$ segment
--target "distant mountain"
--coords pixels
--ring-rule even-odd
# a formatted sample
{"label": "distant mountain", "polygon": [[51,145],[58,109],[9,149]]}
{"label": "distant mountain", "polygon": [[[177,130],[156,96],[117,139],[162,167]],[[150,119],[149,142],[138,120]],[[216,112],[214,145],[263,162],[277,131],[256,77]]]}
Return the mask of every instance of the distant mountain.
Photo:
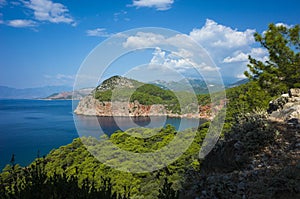
{"label": "distant mountain", "polygon": [[71,99],[80,100],[84,97],[90,94],[94,89],[95,88],[85,88],[72,92],[74,91],[66,91],[59,93],[55,93],[43,99],[56,100],[60,100]]}
{"label": "distant mountain", "polygon": [[28,88],[20,89],[4,86],[0,86],[0,99],[29,99],[44,98],[54,93],[59,93],[64,91],[68,91],[72,90],[72,87],[66,86],[48,86],[32,88]]}
{"label": "distant mountain", "polygon": [[249,82],[249,79],[244,79],[240,80],[234,83],[230,84],[227,86],[225,87],[230,88],[235,87],[240,85],[245,84]]}
{"label": "distant mountain", "polygon": [[208,86],[205,81],[200,79],[195,79],[189,78],[187,79],[183,79],[179,81],[169,81],[159,80],[151,82],[149,82],[149,83],[157,86],[164,89],[168,89],[174,91],[183,91],[194,92],[197,94],[201,94],[208,93],[209,91],[208,87],[212,88],[215,90],[222,88],[222,86],[211,83],[208,83]]}

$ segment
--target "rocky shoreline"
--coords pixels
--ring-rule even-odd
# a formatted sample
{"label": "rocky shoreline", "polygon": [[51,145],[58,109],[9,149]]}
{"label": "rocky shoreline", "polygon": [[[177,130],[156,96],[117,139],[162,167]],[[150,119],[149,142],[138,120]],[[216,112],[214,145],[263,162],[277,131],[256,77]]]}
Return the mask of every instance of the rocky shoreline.
{"label": "rocky shoreline", "polygon": [[[77,107],[73,113],[80,115],[95,116],[124,116],[135,117],[158,116],[163,116],[179,118],[197,118],[201,119],[212,120],[213,118],[212,113],[211,115],[212,103],[204,106],[199,106],[199,113],[191,113],[181,114],[173,113],[165,108],[165,106],[161,104],[147,105],[140,104],[138,101],[127,103],[129,102],[101,102],[90,95],[83,98],[79,103]],[[221,108],[222,104],[216,107],[217,109]]]}

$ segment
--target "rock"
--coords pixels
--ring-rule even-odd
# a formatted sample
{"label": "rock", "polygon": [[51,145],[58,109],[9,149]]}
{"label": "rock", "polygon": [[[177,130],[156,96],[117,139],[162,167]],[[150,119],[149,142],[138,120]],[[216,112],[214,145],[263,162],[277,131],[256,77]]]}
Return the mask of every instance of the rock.
{"label": "rock", "polygon": [[289,96],[292,97],[300,97],[300,88],[291,88],[289,91]]}
{"label": "rock", "polygon": [[300,118],[300,89],[296,88],[289,90],[289,97],[286,97],[286,94],[285,94],[278,98],[270,102],[268,112],[269,113],[271,118],[278,120],[286,121],[289,123],[295,123],[295,125],[296,125],[295,121],[299,122]]}
{"label": "rock", "polygon": [[164,107],[163,105],[144,105],[140,104],[136,101],[131,103],[123,102],[101,102],[96,99],[95,100],[93,96],[87,96],[82,99],[75,110],[74,113],[81,115],[86,115],[109,116],[163,116],[167,114],[168,113]]}
{"label": "rock", "polygon": [[274,100],[270,101],[268,110],[267,111],[269,114],[275,111],[282,109],[285,104],[289,101],[289,98],[288,97],[284,97],[282,96]]}

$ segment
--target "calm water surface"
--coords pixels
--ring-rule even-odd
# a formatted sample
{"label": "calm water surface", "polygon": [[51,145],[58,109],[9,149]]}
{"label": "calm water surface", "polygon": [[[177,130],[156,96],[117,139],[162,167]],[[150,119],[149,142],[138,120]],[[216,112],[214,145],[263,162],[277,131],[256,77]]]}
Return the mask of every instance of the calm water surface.
{"label": "calm water surface", "polygon": [[[163,117],[139,118],[118,117],[114,118],[110,117],[99,117],[79,116],[75,115],[73,120],[72,101],[68,100],[49,101],[43,100],[0,100],[0,169],[10,162],[12,154],[15,154],[15,162],[24,166],[30,163],[36,158],[38,153],[42,156],[47,154],[53,149],[71,143],[73,139],[79,137],[74,122],[75,119],[80,135],[100,137],[104,132],[109,135],[118,130],[125,130],[132,127],[143,126],[151,128],[160,127],[170,123],[178,130],[182,130],[193,127],[197,127],[199,122],[203,122],[196,119],[167,118]],[[182,126],[179,127],[180,121]]]}

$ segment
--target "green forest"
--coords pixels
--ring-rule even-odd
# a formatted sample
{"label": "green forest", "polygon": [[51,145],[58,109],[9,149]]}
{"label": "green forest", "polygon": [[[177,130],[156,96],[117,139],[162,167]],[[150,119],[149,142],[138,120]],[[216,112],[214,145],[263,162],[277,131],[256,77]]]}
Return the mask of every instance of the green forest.
{"label": "green forest", "polygon": [[[53,150],[46,157],[39,157],[29,165],[25,167],[19,166],[13,155],[11,162],[5,167],[0,175],[0,198],[7,198],[127,198],[161,199],[194,198],[198,194],[205,198],[285,198],[298,198],[300,191],[300,161],[297,156],[289,157],[289,159],[278,163],[276,168],[271,167],[257,170],[256,176],[250,179],[247,175],[252,176],[253,168],[248,168],[251,161],[258,155],[272,154],[271,149],[275,151],[285,147],[281,144],[294,140],[297,130],[285,125],[268,121],[267,111],[270,101],[275,99],[290,89],[300,87],[300,25],[289,27],[270,24],[264,34],[255,33],[254,39],[269,51],[269,60],[265,62],[259,61],[249,55],[248,71],[244,73],[249,79],[248,83],[225,90],[227,99],[225,124],[219,141],[211,153],[203,161],[198,158],[200,148],[210,126],[210,122],[203,123],[198,129],[189,129],[184,132],[186,137],[195,135],[193,141],[186,151],[175,161],[159,170],[143,173],[131,173],[114,169],[98,161],[89,151],[94,151],[110,157],[116,157],[119,152],[106,143],[111,142],[121,150],[137,153],[148,153],[157,151],[172,142],[178,133],[174,127],[169,125],[161,129],[150,129],[142,128],[130,129],[124,132],[117,131],[109,137],[103,136],[100,140],[92,137],[87,137],[74,139],[72,143]],[[169,109],[177,113],[181,111],[176,95],[171,91],[162,89],[154,85],[144,84],[134,92],[130,89],[114,92],[118,99],[125,99],[129,97],[131,102],[137,100],[142,104],[148,105],[155,104],[166,104]],[[99,91],[94,92],[95,98],[101,101],[112,101],[112,89]],[[133,162],[111,158],[107,161],[125,167],[132,167]],[[197,95],[200,106],[210,103],[210,98],[208,94]],[[133,167],[138,167],[143,160],[136,160]],[[140,137],[135,134],[146,134],[155,136]],[[241,176],[249,182],[246,186]],[[241,145],[240,150],[234,150],[233,146],[237,148]],[[280,157],[285,157],[283,152]],[[181,94],[189,98],[187,94]]]}

